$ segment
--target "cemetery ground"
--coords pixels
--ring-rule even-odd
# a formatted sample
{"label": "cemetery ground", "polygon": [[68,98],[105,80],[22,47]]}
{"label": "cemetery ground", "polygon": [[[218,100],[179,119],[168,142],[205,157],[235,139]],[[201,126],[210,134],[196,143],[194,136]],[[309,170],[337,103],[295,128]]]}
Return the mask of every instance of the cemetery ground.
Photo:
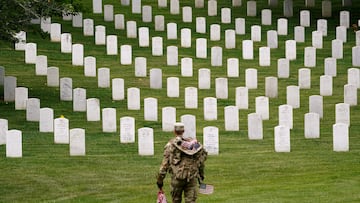
{"label": "cemetery ground", "polygon": [[[0,66],[5,67],[6,76],[15,76],[17,80],[17,87],[29,87],[29,98],[40,98],[42,107],[54,108],[54,119],[63,116],[69,119],[70,128],[84,128],[86,133],[86,156],[69,156],[69,144],[55,144],[53,133],[39,133],[39,123],[26,121],[26,112],[22,110],[15,110],[15,103],[0,101],[0,118],[7,119],[9,129],[17,129],[22,131],[22,146],[23,150],[21,158],[7,158],[5,153],[6,145],[0,145],[0,202],[123,202],[129,203],[152,202],[156,200],[157,187],[155,177],[162,159],[163,147],[172,136],[172,132],[162,132],[161,108],[169,106],[176,107],[176,120],[180,121],[180,115],[190,114],[196,116],[196,138],[202,142],[204,126],[215,126],[219,128],[219,155],[210,155],[206,163],[205,182],[216,187],[213,195],[199,195],[198,201],[206,203],[227,202],[358,202],[360,198],[360,134],[360,109],[358,105],[350,106],[349,152],[333,152],[333,124],[335,124],[335,105],[344,101],[344,85],[347,84],[348,69],[352,67],[352,48],[355,44],[355,34],[351,29],[347,30],[347,41],[344,45],[344,58],[337,61],[337,75],[333,79],[333,92],[331,96],[324,96],[323,117],[320,122],[320,138],[307,140],[304,136],[304,114],[309,112],[309,95],[319,95],[320,82],[319,78],[324,74],[324,59],[331,56],[331,42],[335,37],[335,28],[339,23],[339,11],[346,10],[351,11],[351,24],[360,18],[358,13],[360,5],[354,1],[352,7],[343,8],[340,0],[332,1],[332,17],[328,19],[328,35],[323,37],[323,48],[316,51],[316,67],[311,68],[311,89],[300,89],[300,108],[293,109],[293,128],[290,133],[291,152],[285,153],[274,152],[274,127],[278,125],[278,106],[286,103],[286,87],[290,85],[298,85],[298,69],[304,68],[304,48],[311,46],[311,32],[316,29],[316,20],[321,18],[321,3],[317,1],[315,8],[305,8],[303,1],[294,1],[294,16],[288,19],[289,32],[287,36],[278,36],[279,47],[271,50],[271,65],[267,67],[259,66],[259,47],[266,46],[266,30],[276,30],[276,19],[282,17],[282,0],[277,7],[272,7],[272,25],[261,26],[262,41],[254,43],[254,60],[242,60],[242,40],[250,39],[250,26],[261,24],[260,10],[268,8],[267,1],[257,1],[257,17],[246,17],[246,2],[232,10],[232,24],[221,24],[221,41],[209,41],[209,24],[220,23],[220,7],[231,7],[231,1],[218,1],[218,16],[207,16],[207,7],[194,9],[194,1],[181,2],[181,6],[193,6],[193,23],[183,23],[181,14],[175,15],[169,13],[169,3],[167,8],[158,8],[156,1],[143,0],[141,5],[151,5],[153,14],[164,14],[166,23],[176,21],[178,28],[178,40],[166,40],[166,31],[154,31],[154,22],[148,23],[142,22],[141,14],[131,14],[131,6],[121,6],[120,1],[105,1],[114,6],[114,13],[121,13],[125,15],[126,20],[135,20],[138,27],[149,27],[151,36],[161,36],[164,40],[164,56],[152,56],[151,47],[139,47],[137,38],[126,38],[126,30],[114,30],[114,22],[104,22],[102,14],[92,14],[92,1],[87,0],[84,18],[93,18],[96,24],[106,25],[106,34],[118,34],[118,43],[132,45],[132,65],[120,65],[120,55],[106,55],[106,45],[94,45],[94,36],[83,36],[83,28],[73,28],[70,20],[52,19],[52,21],[61,23],[63,33],[68,32],[72,34],[72,42],[84,44],[84,56],[96,56],[96,67],[110,67],[111,78],[124,78],[125,88],[138,87],[141,92],[141,110],[127,110],[127,99],[116,101],[112,100],[111,88],[98,88],[97,77],[85,77],[83,66],[72,66],[72,54],[60,53],[60,42],[51,42],[49,37],[44,39],[34,32],[27,33],[27,42],[37,43],[37,55],[46,55],[49,66],[60,67],[60,78],[69,77],[73,79],[72,88],[81,87],[86,89],[87,98],[99,98],[101,108],[116,108],[117,126],[117,133],[103,133],[101,121],[87,121],[86,112],[74,112],[72,101],[60,101],[60,87],[48,87],[46,76],[35,76],[35,65],[24,63],[24,51],[15,51],[12,43],[0,42]],[[299,11],[306,9],[311,10],[311,26],[305,29],[306,42],[297,44],[297,59],[290,62],[290,77],[278,79],[278,97],[269,99],[269,120],[263,120],[263,140],[249,140],[247,128],[247,115],[255,111],[255,98],[265,95],[265,77],[277,75],[277,59],[285,57],[285,40],[294,39],[293,27],[299,25]],[[224,107],[235,104],[235,87],[245,86],[245,72],[246,68],[257,68],[258,88],[249,90],[249,109],[239,109],[239,131],[226,131],[224,127]],[[119,119],[124,116],[135,117],[135,130],[147,126],[154,130],[154,156],[139,156],[138,151],[138,139],[133,143],[119,143]],[[217,99],[217,120],[209,121],[204,120],[203,99],[207,97],[215,97],[215,78],[227,77],[226,58],[239,58],[239,77],[228,77],[228,99]],[[198,72],[199,68],[209,68],[211,72],[211,89],[198,89],[198,109],[188,109],[184,107],[184,87],[198,87]],[[147,57],[147,74],[151,68],[162,68],[162,89],[151,89],[149,74],[145,77],[134,77],[134,57]],[[188,57],[193,58],[193,77],[182,77],[180,71],[180,66],[168,66],[166,61],[166,47],[172,45],[179,46],[179,58]],[[225,49],[224,30],[234,28],[234,19],[238,17],[246,18],[246,35],[236,35],[236,49]],[[158,99],[158,121],[144,121],[144,107],[143,98],[153,97]],[[166,79],[173,76],[180,77],[180,96],[175,98],[167,97]],[[195,58],[195,40],[200,37],[208,39],[206,59]],[[180,28],[192,28],[192,48],[180,48]],[[223,62],[221,67],[211,66],[211,49],[214,45],[223,47]],[[206,17],[207,34],[195,33],[195,18],[198,16]],[[163,186],[166,194],[170,199],[170,179],[168,174]],[[1,96],[4,89],[0,88]]]}

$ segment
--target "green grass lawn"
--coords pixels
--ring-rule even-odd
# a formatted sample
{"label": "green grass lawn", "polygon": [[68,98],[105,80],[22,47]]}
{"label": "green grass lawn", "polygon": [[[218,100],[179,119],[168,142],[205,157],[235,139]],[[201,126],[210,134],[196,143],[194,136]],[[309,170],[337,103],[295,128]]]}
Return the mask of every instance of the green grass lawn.
{"label": "green grass lawn", "polygon": [[[337,61],[337,75],[333,80],[333,95],[324,97],[324,117],[321,121],[321,134],[319,139],[304,139],[304,114],[309,111],[309,95],[319,95],[320,76],[324,74],[324,59],[331,56],[331,40],[335,39],[335,29],[339,22],[339,11],[345,10],[351,11],[351,24],[356,23],[360,17],[358,2],[353,1],[353,7],[341,8],[341,0],[332,1],[332,17],[328,19],[328,35],[323,38],[323,49],[317,51],[316,67],[311,69],[311,89],[300,90],[300,108],[293,110],[294,127],[291,131],[291,153],[276,153],[274,149],[274,127],[278,125],[278,106],[286,103],[286,86],[298,84],[298,69],[304,67],[304,48],[311,45],[311,32],[316,30],[316,20],[321,18],[321,2],[317,0],[315,8],[306,8],[303,1],[294,1],[294,17],[288,19],[289,35],[278,37],[279,48],[271,50],[271,67],[259,67],[258,48],[266,45],[266,31],[278,29],[276,19],[283,16],[282,1],[272,9],[272,26],[262,26],[262,41],[254,43],[254,60],[242,60],[242,40],[250,39],[250,26],[261,24],[261,9],[268,8],[266,0],[257,1],[257,17],[246,17],[246,0],[241,7],[232,7],[232,24],[220,24],[220,8],[231,7],[231,1],[218,1],[218,16],[207,17],[207,0],[204,8],[194,9],[194,1],[181,1],[181,6],[193,6],[193,23],[182,23],[182,15],[171,15],[169,11],[170,0],[167,8],[158,8],[157,1],[142,0],[142,5],[152,5],[152,15],[165,15],[165,23],[176,22],[178,27],[178,40],[166,40],[166,32],[155,31],[154,23],[143,23],[141,14],[131,14],[131,6],[122,6],[118,0],[103,1],[103,4],[114,4],[114,13],[124,13],[126,21],[135,20],[138,28],[145,26],[150,28],[150,37],[157,36],[163,37],[164,56],[157,57],[151,56],[151,47],[139,47],[137,39],[127,39],[125,30],[114,30],[114,22],[104,22],[102,14],[92,14],[92,0],[83,0],[85,8],[83,18],[93,18],[95,25],[105,25],[107,35],[117,34],[119,45],[128,44],[132,46],[133,57],[147,57],[147,77],[135,77],[134,64],[125,66],[120,64],[120,56],[106,56],[106,46],[95,45],[94,37],[83,37],[82,28],[73,28],[70,21],[64,21],[58,18],[51,20],[62,24],[62,32],[71,32],[74,43],[84,44],[84,56],[95,56],[97,60],[97,68],[104,67],[110,68],[112,78],[124,78],[126,88],[138,86],[141,90],[141,110],[127,110],[127,100],[112,101],[111,88],[97,88],[97,78],[84,77],[83,67],[71,66],[71,54],[60,54],[60,43],[51,42],[49,37],[41,38],[39,34],[28,31],[27,42],[37,43],[37,55],[47,55],[49,66],[60,67],[60,77],[71,77],[73,81],[73,88],[80,87],[87,89],[87,98],[100,98],[101,108],[112,107],[117,109],[118,133],[103,133],[101,122],[86,122],[86,112],[72,112],[72,102],[60,101],[59,88],[47,87],[46,76],[35,76],[35,64],[25,64],[24,51],[15,51],[12,43],[0,41],[0,65],[5,67],[7,76],[17,76],[17,87],[29,87],[29,98],[40,98],[42,107],[54,108],[54,117],[64,116],[70,120],[70,128],[84,128],[86,132],[86,156],[76,157],[69,157],[69,145],[54,144],[53,133],[39,133],[37,122],[26,122],[25,111],[15,110],[15,103],[0,101],[0,117],[9,121],[9,129],[17,129],[22,131],[23,145],[23,158],[6,158],[5,145],[0,145],[0,202],[115,202],[134,203],[155,202],[157,190],[155,177],[161,161],[163,147],[173,135],[168,132],[162,132],[161,117],[161,108],[169,106],[176,107],[177,121],[184,114],[196,115],[197,139],[202,140],[202,129],[207,126],[219,127],[220,154],[216,156],[209,156],[206,165],[206,182],[215,186],[215,192],[211,195],[199,195],[198,202],[210,203],[220,202],[360,202],[360,133],[360,106],[351,106],[351,125],[349,129],[350,152],[333,152],[332,126],[335,122],[335,104],[343,102],[343,87],[347,82],[347,71],[352,65],[352,54],[351,49],[355,44],[355,33],[348,28],[347,41],[344,45],[344,58]],[[270,98],[270,119],[263,122],[264,140],[249,140],[247,132],[247,114],[255,112],[255,98],[265,95],[265,77],[277,75],[277,59],[285,57],[285,40],[294,39],[293,27],[299,25],[299,12],[305,9],[311,10],[311,27],[306,28],[306,43],[297,43],[297,60],[290,62],[290,78],[278,78],[278,98]],[[249,109],[239,111],[240,131],[230,132],[224,130],[224,107],[235,104],[235,87],[245,86],[245,72],[246,68],[256,68],[258,72],[258,89],[249,90]],[[142,127],[150,127],[154,129],[155,156],[139,156],[137,138],[135,143],[123,144],[119,142],[119,119],[124,116],[131,116],[135,118],[136,130]],[[218,121],[203,121],[203,98],[208,97],[215,97],[215,77],[227,77],[226,58],[238,58],[240,63],[240,78],[228,78],[229,88],[229,99],[218,99]],[[198,72],[200,68],[211,68],[211,90],[198,90],[198,109],[184,109],[184,88],[198,85]],[[225,49],[225,29],[235,29],[235,18],[246,18],[246,35],[236,35],[236,49]],[[153,97],[158,99],[159,116],[156,122],[144,121],[143,98]],[[180,98],[170,98],[166,97],[166,79],[173,76],[180,77]],[[163,75],[163,88],[158,90],[150,89],[149,70],[153,68],[161,68]],[[166,46],[175,45],[179,47],[179,66],[166,66]],[[207,38],[208,59],[195,59],[195,38]],[[210,53],[213,46],[223,46],[223,67],[211,67]],[[184,57],[193,57],[193,77],[181,77],[180,60]],[[192,48],[180,48],[180,28],[192,28]],[[195,17],[206,17],[207,34],[195,33]],[[221,25],[221,41],[210,41],[210,25],[216,23]],[[165,180],[165,192],[170,200],[170,182],[168,176]]]}

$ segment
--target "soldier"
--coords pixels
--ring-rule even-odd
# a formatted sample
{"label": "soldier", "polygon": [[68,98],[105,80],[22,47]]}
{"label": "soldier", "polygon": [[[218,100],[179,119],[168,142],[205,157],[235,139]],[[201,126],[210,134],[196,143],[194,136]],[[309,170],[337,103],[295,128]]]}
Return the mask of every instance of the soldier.
{"label": "soldier", "polygon": [[187,139],[183,138],[184,128],[184,123],[175,123],[174,130],[175,138],[173,138],[168,142],[164,148],[163,158],[157,178],[157,186],[161,191],[163,186],[163,181],[168,171],[171,175],[171,195],[173,203],[181,203],[182,199],[182,193],[184,193],[184,198],[186,203],[195,203],[197,198],[197,181],[204,181],[204,163],[207,157],[207,153],[200,143],[197,142],[196,139]]}

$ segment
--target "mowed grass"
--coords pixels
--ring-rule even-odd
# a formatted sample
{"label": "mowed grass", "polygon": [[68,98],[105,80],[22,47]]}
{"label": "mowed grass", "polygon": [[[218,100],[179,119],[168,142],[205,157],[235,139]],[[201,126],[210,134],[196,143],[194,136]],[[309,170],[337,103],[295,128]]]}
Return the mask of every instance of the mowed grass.
{"label": "mowed grass", "polygon": [[[71,54],[60,54],[60,43],[50,42],[49,36],[44,39],[34,32],[27,32],[27,42],[37,43],[38,55],[46,55],[48,59],[48,66],[60,67],[60,77],[71,77],[73,81],[73,88],[80,87],[87,89],[87,98],[100,98],[101,108],[112,107],[117,109],[118,131],[115,133],[103,133],[101,122],[87,122],[85,112],[72,112],[72,102],[60,101],[59,88],[47,87],[45,76],[35,76],[35,64],[25,64],[24,51],[15,51],[12,43],[0,42],[0,65],[6,67],[6,76],[17,76],[17,87],[29,87],[29,98],[40,98],[42,107],[54,108],[54,117],[64,116],[70,120],[70,128],[84,128],[86,132],[86,157],[69,157],[69,145],[54,144],[53,133],[39,133],[37,122],[26,122],[25,111],[15,110],[14,103],[0,102],[0,117],[9,121],[9,129],[17,129],[22,131],[23,141],[23,158],[6,158],[4,145],[0,145],[0,202],[117,202],[132,203],[155,202],[157,190],[155,177],[162,158],[162,148],[173,135],[168,132],[162,132],[161,117],[161,108],[169,106],[176,107],[177,121],[184,114],[196,115],[197,139],[202,140],[202,129],[207,126],[219,127],[220,152],[219,156],[209,156],[206,165],[206,182],[215,186],[215,192],[211,195],[199,195],[198,202],[210,203],[235,202],[360,202],[360,175],[360,139],[359,106],[351,106],[351,125],[349,129],[350,152],[333,152],[332,126],[335,122],[335,104],[343,102],[344,86],[347,82],[347,70],[352,67],[351,49],[355,44],[355,33],[349,28],[347,41],[344,45],[344,59],[337,60],[337,76],[333,78],[333,95],[324,97],[324,117],[321,121],[321,135],[319,139],[304,139],[304,114],[309,111],[309,96],[319,94],[320,76],[324,74],[324,59],[331,56],[331,40],[335,39],[335,28],[339,23],[339,11],[346,10],[351,11],[351,24],[356,23],[359,18],[359,3],[353,1],[353,7],[342,8],[340,0],[332,1],[332,18],[328,18],[328,36],[324,37],[323,49],[317,50],[316,68],[311,68],[311,89],[300,90],[301,107],[293,111],[294,127],[291,131],[291,153],[276,153],[274,149],[274,127],[278,125],[278,106],[286,103],[286,86],[298,84],[298,69],[304,67],[304,48],[311,45],[311,32],[316,30],[316,20],[321,18],[321,2],[316,2],[316,8],[305,8],[303,1],[294,1],[294,17],[288,19],[289,32],[288,36],[279,36],[279,48],[271,50],[271,67],[259,67],[258,47],[266,46],[266,31],[278,29],[276,19],[283,16],[282,1],[272,9],[272,26],[262,26],[262,41],[254,43],[254,60],[242,60],[242,40],[250,39],[250,26],[261,24],[261,9],[268,8],[267,1],[257,1],[258,17],[246,17],[246,1],[240,7],[232,8],[232,24],[221,24],[220,8],[231,7],[231,1],[218,1],[218,15],[214,17],[207,17],[207,0],[204,8],[194,9],[194,1],[183,1],[180,6],[193,6],[193,23],[182,23],[182,15],[171,15],[169,11],[169,2],[167,8],[158,8],[157,1],[143,0],[141,5],[152,5],[153,15],[165,15],[165,23],[176,22],[178,27],[178,40],[166,40],[166,32],[155,31],[153,23],[143,23],[141,14],[131,14],[131,6],[122,6],[119,1],[107,1],[102,4],[114,4],[114,13],[124,13],[126,21],[135,20],[138,28],[145,26],[150,28],[150,37],[163,36],[164,56],[157,57],[151,56],[151,47],[139,48],[138,39],[127,39],[125,30],[115,30],[113,22],[104,22],[102,14],[92,14],[92,1],[86,0],[83,18],[93,18],[96,25],[106,25],[106,34],[118,34],[118,46],[128,44],[132,46],[133,57],[147,57],[147,77],[135,77],[134,64],[126,66],[120,64],[120,56],[106,56],[106,46],[95,45],[93,37],[84,37],[81,28],[72,28],[71,22],[56,18],[51,21],[62,23],[62,32],[72,33],[73,43],[84,44],[85,56],[95,56],[97,60],[97,68],[108,67],[111,71],[111,78],[125,78],[125,88],[136,87],[141,88],[141,110],[127,110],[127,100],[112,101],[111,88],[97,88],[97,78],[84,77],[83,67],[71,66]],[[263,122],[264,140],[249,140],[247,130],[247,114],[255,112],[255,97],[265,95],[265,77],[277,75],[277,59],[285,57],[285,40],[294,38],[293,27],[299,25],[299,12],[304,9],[311,10],[311,27],[306,28],[306,43],[297,43],[297,59],[290,62],[290,78],[278,78],[278,98],[270,98],[270,119]],[[249,109],[239,111],[240,131],[230,132],[224,130],[224,107],[235,104],[235,87],[245,86],[245,72],[246,68],[256,68],[258,72],[258,89],[249,90]],[[154,129],[154,156],[138,156],[137,136],[135,143],[125,144],[120,143],[119,132],[119,119],[124,116],[133,116],[136,120],[136,129],[143,127],[150,127]],[[215,97],[215,78],[227,76],[226,58],[238,58],[240,62],[240,78],[228,78],[229,88],[229,99],[218,99],[218,121],[203,121],[203,98],[208,97]],[[211,68],[211,90],[198,90],[198,109],[184,109],[184,87],[198,87],[198,72],[200,68]],[[166,66],[166,46],[175,45],[179,47],[179,60],[184,57],[193,57],[193,77],[181,77],[180,66]],[[225,29],[235,29],[235,19],[239,17],[246,18],[246,35],[236,35],[236,49],[225,49]],[[158,99],[158,122],[144,121],[143,98],[153,97]],[[173,76],[180,77],[180,98],[168,98],[166,92],[166,79]],[[163,88],[159,90],[150,89],[149,70],[153,68],[161,68],[163,73]],[[195,58],[196,38],[208,38],[208,59]],[[223,47],[223,67],[211,67],[211,49],[214,45]],[[192,28],[192,48],[180,48],[180,28]],[[216,23],[221,25],[221,41],[209,41],[210,25]],[[206,34],[195,33],[195,17],[206,17]],[[170,199],[169,177],[166,177],[164,190]]]}

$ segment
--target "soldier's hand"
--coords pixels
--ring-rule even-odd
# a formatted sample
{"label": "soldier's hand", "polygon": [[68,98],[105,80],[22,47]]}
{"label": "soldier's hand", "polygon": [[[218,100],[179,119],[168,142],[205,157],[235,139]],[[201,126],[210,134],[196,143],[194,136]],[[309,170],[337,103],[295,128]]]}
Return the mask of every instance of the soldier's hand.
{"label": "soldier's hand", "polygon": [[203,182],[205,178],[204,175],[200,175],[200,179],[202,183]]}
{"label": "soldier's hand", "polygon": [[161,182],[157,181],[156,183],[159,189],[161,190],[163,186],[163,182]]}

